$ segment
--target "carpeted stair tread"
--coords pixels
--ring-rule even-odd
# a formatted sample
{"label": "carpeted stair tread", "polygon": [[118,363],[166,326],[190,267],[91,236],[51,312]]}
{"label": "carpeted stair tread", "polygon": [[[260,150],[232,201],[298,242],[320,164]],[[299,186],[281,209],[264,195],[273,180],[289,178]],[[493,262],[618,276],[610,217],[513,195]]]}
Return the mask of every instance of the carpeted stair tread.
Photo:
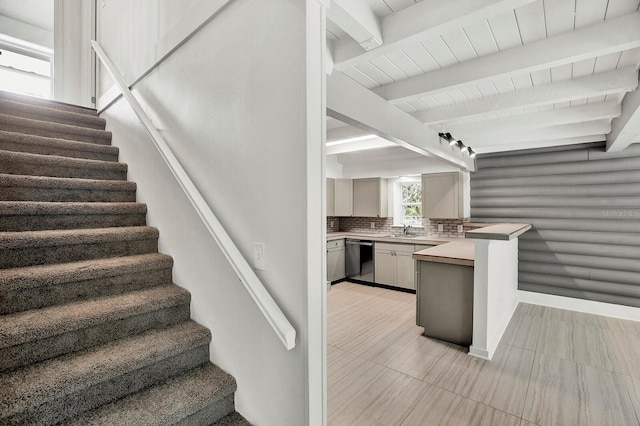
{"label": "carpeted stair tread", "polygon": [[32,96],[4,91],[0,91],[0,99],[12,100],[17,102],[26,103],[37,106],[41,106],[49,108],[53,108],[65,111],[69,111],[92,116],[99,116],[95,108],[89,108],[53,100],[48,100]]}
{"label": "carpeted stair tread", "polygon": [[104,130],[106,123],[105,119],[100,117],[53,108],[0,98],[0,113],[20,117],[71,125],[96,129]]}
{"label": "carpeted stair tread", "polygon": [[128,273],[145,271],[151,268],[171,268],[173,263],[171,256],[159,253],[151,253],[138,255],[99,259],[47,265],[39,265],[27,267],[6,269],[0,270],[0,289],[7,288],[24,289],[84,280],[106,277]]}
{"label": "carpeted stair tread", "polygon": [[137,186],[135,182],[111,180],[75,178],[65,178],[41,176],[0,174],[0,200],[65,202],[135,202]]}
{"label": "carpeted stair tread", "polygon": [[188,304],[190,300],[190,292],[176,285],[164,285],[147,289],[101,298],[55,306],[13,314],[0,316],[0,348],[5,348],[34,340],[41,339],[112,321],[117,321],[137,313],[149,312],[178,304]]}
{"label": "carpeted stair tread", "polygon": [[119,163],[107,161],[74,158],[18,152],[0,150],[0,170],[7,174],[57,177],[114,180],[126,180],[127,172],[127,165],[123,163]]}
{"label": "carpeted stair tread", "polygon": [[8,232],[0,232],[0,269],[37,265],[72,262],[84,260],[125,256],[157,252],[158,231],[154,228],[145,226],[136,226],[132,227],[121,227],[63,230]]}
{"label": "carpeted stair tread", "polygon": [[[191,321],[187,321],[165,329],[152,330],[142,334],[122,339],[97,347],[34,364],[19,370],[0,374],[0,424],[18,424],[34,422],[45,424],[55,423],[101,405],[108,403],[208,362],[208,345],[211,339],[209,330]],[[166,370],[175,367],[173,371]]]}
{"label": "carpeted stair tread", "polygon": [[249,422],[243,417],[238,413],[234,411],[220,420],[214,422],[211,426],[251,426],[251,423]]}
{"label": "carpeted stair tread", "polygon": [[110,131],[95,129],[84,127],[26,118],[0,113],[0,128],[7,131],[54,138],[73,140],[106,145],[110,145],[112,135]]}
{"label": "carpeted stair tread", "polygon": [[171,284],[173,260],[170,256],[158,253],[146,254],[45,265],[30,266],[20,268],[0,269],[0,300],[4,301],[0,306],[0,314],[7,314],[59,304],[122,293],[165,284]]}
{"label": "carpeted stair tread", "polygon": [[20,152],[25,152],[34,154],[63,156],[64,157],[79,158],[117,162],[119,151],[118,147],[110,145],[104,145],[92,143],[55,138],[4,131],[0,131],[0,149],[7,151]]}
{"label": "carpeted stair tread", "polygon": [[174,325],[188,320],[190,313],[189,307],[190,295],[188,291],[172,284],[112,296],[31,310],[9,315],[0,316],[0,371],[14,370],[36,362],[79,351],[149,330]]}
{"label": "carpeted stair tread", "polygon": [[142,226],[146,224],[147,205],[142,203],[128,202],[47,202],[22,201],[0,201],[0,231],[22,231],[64,229],[78,229],[135,226]]}
{"label": "carpeted stair tread", "polygon": [[[137,393],[107,405],[98,408],[70,421],[67,425],[72,426],[127,425],[146,426],[184,424],[206,425],[212,421],[195,423],[187,421],[191,417],[196,417],[198,413],[212,406],[224,404],[228,398],[232,398],[236,388],[235,379],[211,363],[208,363],[180,376],[171,379],[164,383]],[[217,411],[224,416],[221,420],[229,417],[221,407]],[[213,423],[229,425],[248,425],[248,423]]]}

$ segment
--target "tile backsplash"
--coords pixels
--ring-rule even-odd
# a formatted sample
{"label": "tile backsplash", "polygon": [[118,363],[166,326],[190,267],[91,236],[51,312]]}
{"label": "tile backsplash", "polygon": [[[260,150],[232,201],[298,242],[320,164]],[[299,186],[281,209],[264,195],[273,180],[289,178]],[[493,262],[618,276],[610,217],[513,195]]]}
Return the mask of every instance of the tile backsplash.
{"label": "tile backsplash", "polygon": [[[389,234],[402,232],[402,228],[396,227],[392,227],[393,222],[393,218],[341,217],[327,217],[327,232],[362,232],[389,233]],[[464,232],[473,229],[469,227],[464,227],[463,232],[458,233],[458,225],[462,225],[467,219],[433,219],[423,218],[422,221],[423,228],[410,228],[409,233],[413,235],[422,235],[436,237],[447,237],[451,238],[464,237]],[[438,227],[439,223],[443,225],[443,230],[439,232]],[[374,228],[370,227],[373,222]]]}

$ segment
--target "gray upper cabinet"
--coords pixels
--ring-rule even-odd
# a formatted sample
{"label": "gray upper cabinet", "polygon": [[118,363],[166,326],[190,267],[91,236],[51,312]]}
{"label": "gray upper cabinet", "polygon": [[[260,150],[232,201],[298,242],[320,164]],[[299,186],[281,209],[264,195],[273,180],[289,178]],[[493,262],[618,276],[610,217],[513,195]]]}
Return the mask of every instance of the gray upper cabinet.
{"label": "gray upper cabinet", "polygon": [[353,179],[334,179],[334,216],[353,216]]}
{"label": "gray upper cabinet", "polygon": [[326,178],[326,216],[335,216],[335,180],[332,178]]}
{"label": "gray upper cabinet", "polygon": [[360,217],[388,217],[388,186],[387,179],[381,178],[369,178],[365,179],[353,179],[353,215]]}
{"label": "gray upper cabinet", "polygon": [[448,172],[422,175],[422,204],[424,217],[429,218],[450,218],[452,219],[468,217],[468,197],[465,197],[466,188],[465,175],[461,172]]}

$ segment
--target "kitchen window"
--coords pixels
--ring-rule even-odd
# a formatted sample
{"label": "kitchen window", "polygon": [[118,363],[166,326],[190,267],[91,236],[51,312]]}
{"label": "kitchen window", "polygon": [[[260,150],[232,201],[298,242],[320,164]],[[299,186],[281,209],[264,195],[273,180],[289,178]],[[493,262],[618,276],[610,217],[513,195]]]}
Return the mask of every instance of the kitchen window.
{"label": "kitchen window", "polygon": [[411,180],[407,181],[403,180],[398,183],[397,189],[399,193],[399,197],[395,198],[400,202],[397,204],[397,210],[394,221],[396,225],[422,226],[422,193],[421,182],[418,180]]}

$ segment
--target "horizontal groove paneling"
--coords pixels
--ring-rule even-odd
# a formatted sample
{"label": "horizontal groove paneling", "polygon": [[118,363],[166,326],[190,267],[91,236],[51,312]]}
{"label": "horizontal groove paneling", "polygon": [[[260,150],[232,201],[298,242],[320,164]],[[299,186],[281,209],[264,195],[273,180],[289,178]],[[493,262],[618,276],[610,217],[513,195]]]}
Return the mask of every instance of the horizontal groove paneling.
{"label": "horizontal groove paneling", "polygon": [[519,261],[574,266],[591,267],[601,269],[635,272],[640,272],[640,263],[636,259],[599,256],[576,255],[570,254],[519,250]]}
{"label": "horizontal groove paneling", "polygon": [[637,170],[637,164],[640,157],[634,157],[630,158],[619,158],[611,160],[588,161],[582,162],[561,163],[551,164],[540,164],[517,167],[510,167],[479,169],[478,173],[480,178],[511,177],[516,177],[550,175],[581,174],[610,172],[628,170]]}
{"label": "horizontal groove paneling", "polygon": [[530,223],[534,227],[519,239],[519,289],[640,307],[640,145],[633,145],[620,153],[606,153],[602,147],[597,148],[584,146],[577,149],[528,152],[520,155],[512,152],[507,155],[498,154],[480,158],[477,163],[478,171],[471,174],[471,220],[478,222],[507,222]]}
{"label": "horizontal groove paneling", "polygon": [[568,196],[589,197],[612,196],[640,196],[640,182],[618,184],[576,185],[554,186],[553,185],[529,186],[500,186],[492,187],[478,186],[473,188],[474,198],[492,197],[543,196]]}
{"label": "horizontal groove paneling", "polygon": [[640,246],[640,238],[636,235],[630,233],[610,232],[577,231],[557,230],[547,230],[533,229],[530,231],[520,236],[520,240],[546,241],[565,242],[572,242],[598,244],[628,245],[635,246]]}
{"label": "horizontal groove paneling", "polygon": [[606,255],[610,257],[621,258],[640,259],[640,245],[636,246],[600,244],[578,243],[566,242],[521,240],[519,243],[519,250],[534,251],[595,256]]}
{"label": "horizontal groove paneling", "polygon": [[[640,233],[640,225],[627,221],[613,221],[580,219],[555,219],[533,218],[528,216],[513,221],[520,223],[527,223],[532,225],[534,230],[568,230],[606,232],[617,232]],[[502,222],[506,222],[505,218],[494,218],[473,216],[472,221],[482,223],[487,222],[491,223]]]}
{"label": "horizontal groove paneling", "polygon": [[[578,278],[580,279],[619,283],[640,286],[640,272],[633,272],[605,269],[599,269],[592,267],[584,267],[554,264],[519,261],[519,273],[529,273],[550,275],[554,275],[559,277]],[[519,276],[522,280],[523,275]]]}
{"label": "horizontal groove paneling", "polygon": [[531,165],[586,161],[607,160],[619,158],[640,157],[640,145],[632,145],[623,151],[612,153],[606,153],[603,147],[587,149],[575,149],[558,152],[543,152],[526,155],[497,156],[492,158],[479,158],[477,162],[479,168],[509,167]]}
{"label": "horizontal groove paneling", "polygon": [[640,207],[640,196],[610,196],[592,197],[540,196],[536,197],[526,196],[515,196],[511,197],[475,197],[471,202],[471,207],[538,207],[542,206],[547,207],[598,207],[602,208],[607,207],[634,208]]}
{"label": "horizontal groove paneling", "polygon": [[519,288],[521,290],[541,293],[552,294],[560,296],[575,298],[590,300],[614,304],[625,305],[635,307],[640,307],[640,298],[619,296],[606,293],[594,292],[583,290],[568,289],[559,287],[542,285],[520,281]]}
{"label": "horizontal groove paneling", "polygon": [[624,171],[607,172],[601,173],[577,174],[547,175],[504,178],[499,177],[483,178],[482,171],[475,172],[471,181],[471,189],[484,188],[508,187],[515,188],[534,186],[549,186],[561,188],[568,186],[615,184],[631,184],[640,182],[640,170],[626,170]]}
{"label": "horizontal groove paneling", "polygon": [[640,211],[637,209],[613,208],[591,207],[593,208],[579,207],[535,207],[521,208],[499,207],[477,207],[472,209],[471,213],[472,217],[515,218],[519,218],[532,216],[539,218],[556,218],[561,219],[565,218],[586,219],[598,219],[616,221],[633,221],[637,223],[640,219]]}
{"label": "horizontal groove paneling", "polygon": [[558,276],[524,272],[520,272],[520,279],[525,282],[562,288],[595,292],[601,292],[602,288],[607,288],[607,293],[612,295],[630,297],[635,297],[640,298],[640,285],[629,284],[625,284],[609,281],[599,281],[570,277]]}

